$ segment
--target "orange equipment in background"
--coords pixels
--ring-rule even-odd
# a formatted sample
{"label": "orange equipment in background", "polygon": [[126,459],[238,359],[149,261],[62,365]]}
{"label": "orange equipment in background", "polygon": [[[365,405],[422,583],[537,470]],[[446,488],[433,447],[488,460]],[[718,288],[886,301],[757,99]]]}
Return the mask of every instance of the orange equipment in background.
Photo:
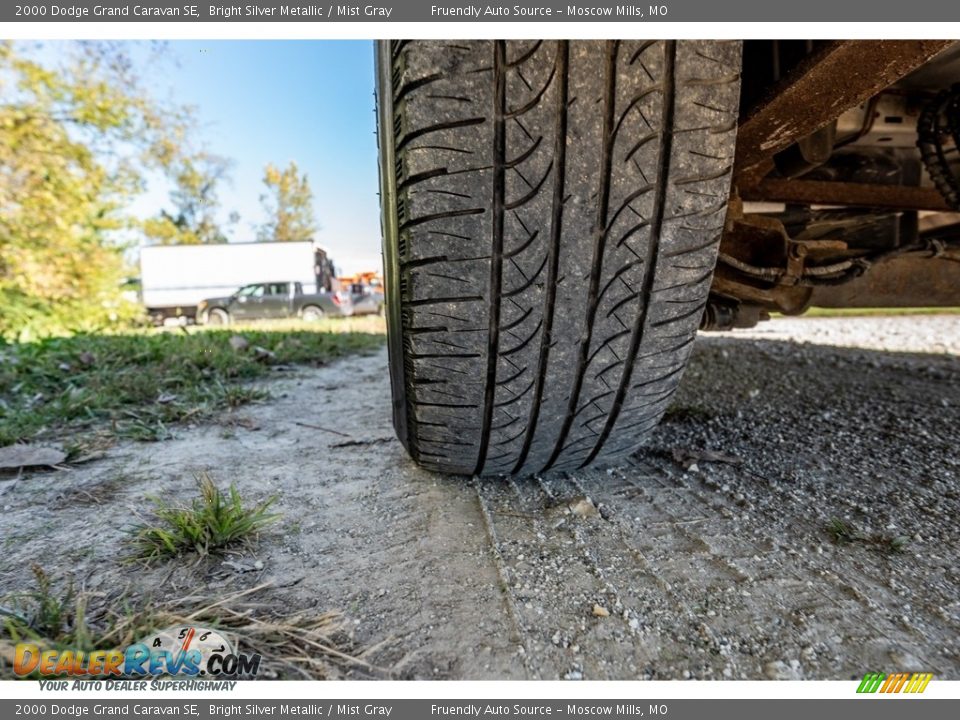
{"label": "orange equipment in background", "polygon": [[367,271],[365,272],[360,272],[350,276],[342,276],[338,278],[342,287],[348,287],[355,284],[360,284],[372,287],[379,288],[383,288],[383,281],[380,271]]}

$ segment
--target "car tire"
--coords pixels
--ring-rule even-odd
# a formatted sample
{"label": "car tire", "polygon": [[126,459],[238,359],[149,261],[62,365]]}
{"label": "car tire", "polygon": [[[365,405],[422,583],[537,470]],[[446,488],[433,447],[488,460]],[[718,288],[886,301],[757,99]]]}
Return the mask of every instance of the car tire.
{"label": "car tire", "polygon": [[689,357],[709,291],[730,188],[738,111],[741,46],[737,41],[382,41],[377,44],[378,108],[386,297],[394,425],[409,454],[427,469],[458,474],[504,474],[576,469],[595,461],[610,462],[638,450],[667,407]]}
{"label": "car tire", "polygon": [[301,318],[306,322],[317,322],[325,317],[325,312],[318,306],[310,305],[303,308],[301,312]]}
{"label": "car tire", "polygon": [[221,308],[211,308],[206,314],[206,320],[205,324],[213,326],[225,326],[230,324],[230,316],[228,312]]}

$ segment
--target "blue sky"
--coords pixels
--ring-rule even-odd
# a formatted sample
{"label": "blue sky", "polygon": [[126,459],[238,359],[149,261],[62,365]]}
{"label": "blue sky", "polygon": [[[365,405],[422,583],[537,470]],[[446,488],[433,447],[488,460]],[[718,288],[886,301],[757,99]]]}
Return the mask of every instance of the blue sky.
{"label": "blue sky", "polygon": [[[317,240],[329,250],[339,269],[347,273],[380,268],[380,240],[374,104],[373,43],[366,41],[171,41],[167,49],[174,61],[141,68],[140,76],[158,99],[170,99],[195,107],[199,122],[197,144],[213,153],[234,159],[232,182],[220,188],[223,221],[235,209],[242,219],[230,234],[235,241],[254,240],[252,225],[264,220],[259,199],[263,189],[262,172],[267,161],[283,167],[292,159],[307,174],[314,194],[315,212],[321,227]],[[136,205],[136,213],[153,214],[167,203],[166,186],[154,180],[148,192]]]}

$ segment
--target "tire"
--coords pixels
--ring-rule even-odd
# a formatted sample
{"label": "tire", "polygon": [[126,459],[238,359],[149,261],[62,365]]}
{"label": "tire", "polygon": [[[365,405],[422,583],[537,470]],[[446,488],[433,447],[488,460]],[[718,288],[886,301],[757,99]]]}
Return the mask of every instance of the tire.
{"label": "tire", "polygon": [[325,317],[325,312],[318,306],[310,305],[303,308],[301,312],[301,318],[306,322],[317,322]]}
{"label": "tire", "polygon": [[740,43],[707,41],[382,41],[377,45],[378,105],[387,315],[395,428],[411,456],[427,469],[458,474],[504,474],[576,469],[595,461],[609,462],[637,451],[663,414],[687,364],[708,294],[730,188],[739,96]]}
{"label": "tire", "polygon": [[207,312],[207,318],[205,324],[215,326],[225,326],[230,324],[230,317],[228,312],[221,308],[213,308]]}

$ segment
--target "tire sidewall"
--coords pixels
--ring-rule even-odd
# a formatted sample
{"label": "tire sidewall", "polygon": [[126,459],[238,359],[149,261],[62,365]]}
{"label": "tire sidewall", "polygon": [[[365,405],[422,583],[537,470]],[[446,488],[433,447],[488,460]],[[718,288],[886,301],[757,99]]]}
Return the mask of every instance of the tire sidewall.
{"label": "tire sidewall", "polygon": [[308,323],[317,322],[325,318],[326,315],[320,307],[314,305],[310,305],[303,308],[301,312],[301,319]]}
{"label": "tire sidewall", "polygon": [[221,308],[213,308],[205,313],[205,323],[203,324],[222,327],[223,326],[227,326],[231,324],[231,319],[229,313],[225,310]]}

